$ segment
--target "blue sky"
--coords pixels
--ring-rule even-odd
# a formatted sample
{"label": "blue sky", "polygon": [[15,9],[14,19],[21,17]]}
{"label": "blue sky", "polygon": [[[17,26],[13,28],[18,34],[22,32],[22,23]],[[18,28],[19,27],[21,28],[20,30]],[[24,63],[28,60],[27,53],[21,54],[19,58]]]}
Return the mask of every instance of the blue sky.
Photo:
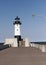
{"label": "blue sky", "polygon": [[[24,38],[28,37],[30,41],[46,41],[46,0],[0,0],[0,42],[4,42],[6,38],[13,38],[14,36],[14,29],[13,22],[15,17],[18,16],[20,17],[22,23],[21,28],[21,32],[22,38]],[[37,16],[32,17],[32,14],[35,14]]]}

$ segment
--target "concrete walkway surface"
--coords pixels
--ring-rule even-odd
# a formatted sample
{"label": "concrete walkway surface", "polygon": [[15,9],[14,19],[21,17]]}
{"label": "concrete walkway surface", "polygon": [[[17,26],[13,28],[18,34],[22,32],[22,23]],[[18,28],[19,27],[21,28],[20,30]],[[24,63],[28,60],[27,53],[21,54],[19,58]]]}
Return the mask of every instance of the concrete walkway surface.
{"label": "concrete walkway surface", "polygon": [[8,48],[1,51],[0,52],[0,65],[46,65],[46,53],[42,53],[39,49],[28,47],[30,48],[22,48],[18,47],[20,48]]}

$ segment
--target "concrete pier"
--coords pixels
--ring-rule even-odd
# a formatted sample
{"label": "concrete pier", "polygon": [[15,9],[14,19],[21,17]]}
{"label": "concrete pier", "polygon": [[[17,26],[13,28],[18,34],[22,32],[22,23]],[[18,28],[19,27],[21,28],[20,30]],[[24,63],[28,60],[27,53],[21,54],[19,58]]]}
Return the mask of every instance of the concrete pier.
{"label": "concrete pier", "polygon": [[32,48],[33,47],[37,48],[41,50],[41,52],[46,52],[46,45],[42,44],[38,44],[32,43],[30,44]]}
{"label": "concrete pier", "polygon": [[34,48],[28,47],[29,48],[25,47],[24,48],[22,47],[16,47],[12,48],[8,48],[4,50],[0,51],[0,65],[46,65],[46,52],[44,53],[41,52],[38,48]]}

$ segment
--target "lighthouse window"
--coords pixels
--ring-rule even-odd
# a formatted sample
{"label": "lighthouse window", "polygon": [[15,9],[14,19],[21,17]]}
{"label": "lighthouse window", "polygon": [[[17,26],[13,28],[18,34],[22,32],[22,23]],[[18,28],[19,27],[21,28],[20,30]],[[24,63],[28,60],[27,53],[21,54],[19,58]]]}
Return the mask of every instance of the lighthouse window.
{"label": "lighthouse window", "polygon": [[18,29],[17,30],[18,32]]}

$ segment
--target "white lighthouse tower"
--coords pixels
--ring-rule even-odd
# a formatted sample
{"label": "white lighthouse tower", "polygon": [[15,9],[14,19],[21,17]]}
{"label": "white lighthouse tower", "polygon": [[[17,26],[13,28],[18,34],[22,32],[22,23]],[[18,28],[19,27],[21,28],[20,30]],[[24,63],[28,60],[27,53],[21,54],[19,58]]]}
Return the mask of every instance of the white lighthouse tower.
{"label": "white lighthouse tower", "polygon": [[27,38],[23,39],[21,37],[21,30],[20,29],[21,25],[20,18],[18,18],[18,15],[15,19],[14,24],[13,22],[14,28],[14,38],[9,38],[5,40],[5,46],[7,44],[12,47],[20,47],[18,46],[23,47],[26,46],[24,47],[29,47],[29,42]]}
{"label": "white lighthouse tower", "polygon": [[21,41],[21,34],[20,27],[21,25],[20,18],[18,18],[18,15],[15,19],[14,24],[13,22],[14,26],[14,30],[15,28],[14,33],[14,38],[17,38],[18,42],[18,47],[19,45],[19,41]]}

